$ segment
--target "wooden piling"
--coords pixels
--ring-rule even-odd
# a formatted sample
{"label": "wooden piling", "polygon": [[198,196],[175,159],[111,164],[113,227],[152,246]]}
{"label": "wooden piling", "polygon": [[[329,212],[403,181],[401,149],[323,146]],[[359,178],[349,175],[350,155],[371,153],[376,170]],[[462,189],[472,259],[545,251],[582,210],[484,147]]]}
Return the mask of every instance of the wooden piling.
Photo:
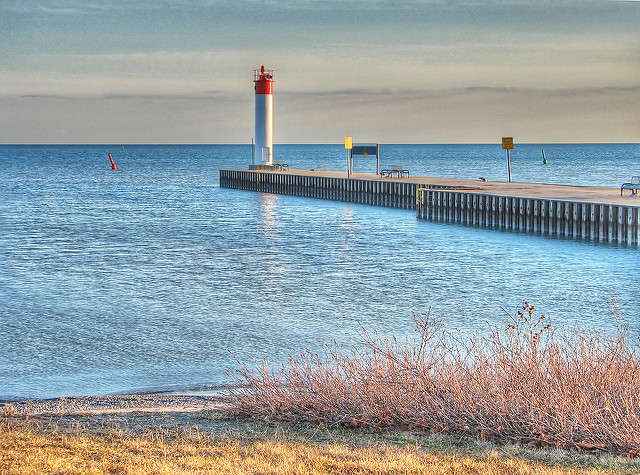
{"label": "wooden piling", "polygon": [[489,195],[459,191],[445,191],[434,189],[422,188],[418,189],[417,210],[418,217],[422,219],[445,221],[452,221],[481,226],[599,241],[638,245],[640,240],[640,207],[617,204],[576,202],[563,200]]}

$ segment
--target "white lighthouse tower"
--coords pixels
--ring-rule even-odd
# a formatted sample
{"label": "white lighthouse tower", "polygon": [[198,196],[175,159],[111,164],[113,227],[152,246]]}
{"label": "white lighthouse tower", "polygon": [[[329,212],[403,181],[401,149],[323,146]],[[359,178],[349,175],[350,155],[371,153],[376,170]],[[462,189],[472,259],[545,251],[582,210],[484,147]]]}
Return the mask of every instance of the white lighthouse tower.
{"label": "white lighthouse tower", "polygon": [[259,165],[273,165],[273,159],[273,69],[265,69],[265,65],[260,67],[262,68],[254,70],[255,108],[255,137],[254,164]]}

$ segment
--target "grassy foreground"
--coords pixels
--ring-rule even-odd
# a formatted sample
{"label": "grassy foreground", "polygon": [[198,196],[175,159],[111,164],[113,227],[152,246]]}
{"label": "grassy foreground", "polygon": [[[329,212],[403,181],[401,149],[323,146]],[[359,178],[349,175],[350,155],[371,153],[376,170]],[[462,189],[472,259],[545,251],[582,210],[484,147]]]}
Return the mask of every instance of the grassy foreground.
{"label": "grassy foreground", "polygon": [[463,448],[450,445],[441,439],[398,433],[386,436],[339,431],[304,432],[300,427],[247,425],[233,430],[185,425],[160,427],[156,424],[135,431],[111,428],[67,426],[31,421],[20,418],[5,418],[0,423],[0,474],[93,474],[112,473],[135,474],[338,474],[581,474],[636,473],[640,466],[629,459],[600,458],[592,456],[569,456],[562,452],[525,452],[524,456],[511,453],[509,448],[498,449],[490,445]]}

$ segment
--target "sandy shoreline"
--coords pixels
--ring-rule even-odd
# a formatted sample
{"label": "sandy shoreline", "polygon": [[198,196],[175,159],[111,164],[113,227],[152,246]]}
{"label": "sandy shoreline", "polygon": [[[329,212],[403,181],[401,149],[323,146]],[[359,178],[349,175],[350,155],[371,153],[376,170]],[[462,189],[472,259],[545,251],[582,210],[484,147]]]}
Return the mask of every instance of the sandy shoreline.
{"label": "sandy shoreline", "polygon": [[223,411],[229,408],[228,398],[220,395],[205,395],[145,394],[143,395],[120,395],[63,397],[48,399],[28,399],[24,400],[0,402],[0,413],[9,412],[14,415],[27,416],[58,416],[81,415],[116,414],[139,412],[156,413],[191,413],[209,411]]}

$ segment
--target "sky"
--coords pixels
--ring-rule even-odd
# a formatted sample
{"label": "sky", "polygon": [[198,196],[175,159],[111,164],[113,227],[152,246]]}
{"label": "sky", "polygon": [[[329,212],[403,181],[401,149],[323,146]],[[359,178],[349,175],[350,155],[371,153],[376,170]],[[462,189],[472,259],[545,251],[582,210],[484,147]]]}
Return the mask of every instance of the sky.
{"label": "sky", "polygon": [[345,136],[353,136],[355,142],[404,143],[499,143],[502,136],[513,136],[516,143],[594,142],[640,142],[640,1],[580,0],[101,0],[0,0],[0,143],[250,143],[254,133],[253,69],[264,66],[274,69],[274,143],[342,143]]}

